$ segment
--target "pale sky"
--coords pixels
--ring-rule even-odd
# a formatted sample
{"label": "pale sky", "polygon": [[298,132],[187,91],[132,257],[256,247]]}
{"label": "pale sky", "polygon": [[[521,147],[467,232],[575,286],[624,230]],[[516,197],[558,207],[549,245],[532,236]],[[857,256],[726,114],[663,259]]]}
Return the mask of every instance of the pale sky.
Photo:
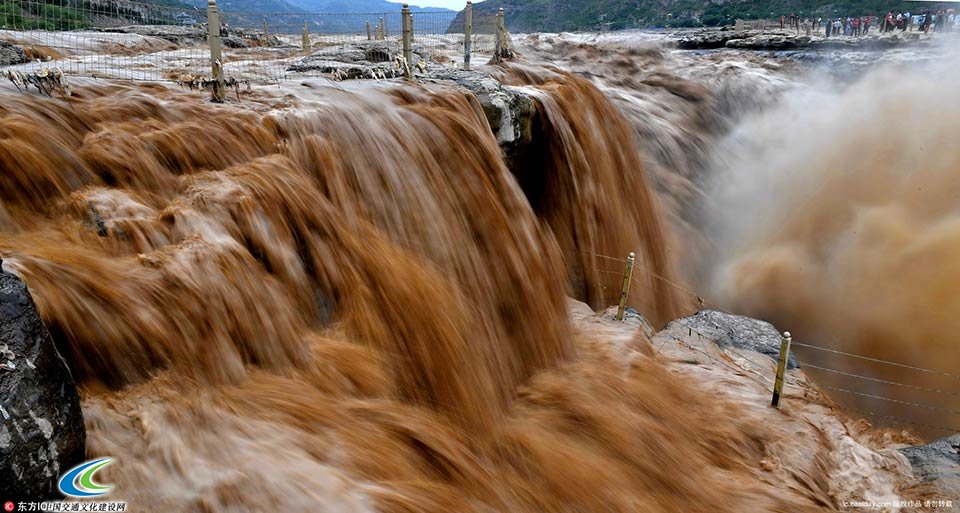
{"label": "pale sky", "polygon": [[[458,11],[463,9],[466,3],[466,0],[387,0],[398,4],[406,3],[423,7],[441,7]],[[478,0],[473,0],[473,3],[479,3]]]}

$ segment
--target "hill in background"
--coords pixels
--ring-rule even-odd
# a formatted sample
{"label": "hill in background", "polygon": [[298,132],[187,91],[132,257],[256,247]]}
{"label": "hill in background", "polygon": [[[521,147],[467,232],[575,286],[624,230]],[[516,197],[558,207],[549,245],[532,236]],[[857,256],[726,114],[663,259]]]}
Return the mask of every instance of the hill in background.
{"label": "hill in background", "polygon": [[[218,6],[226,14],[228,23],[235,27],[261,27],[265,20],[274,32],[299,32],[306,21],[311,32],[334,33],[350,33],[359,34],[364,32],[366,21],[375,26],[380,15],[385,18],[388,31],[399,31],[401,4],[382,0],[218,0]],[[411,12],[454,12],[447,9],[415,6],[411,5]],[[205,8],[207,0],[189,0],[198,7]],[[230,13],[243,13],[239,17]]]}

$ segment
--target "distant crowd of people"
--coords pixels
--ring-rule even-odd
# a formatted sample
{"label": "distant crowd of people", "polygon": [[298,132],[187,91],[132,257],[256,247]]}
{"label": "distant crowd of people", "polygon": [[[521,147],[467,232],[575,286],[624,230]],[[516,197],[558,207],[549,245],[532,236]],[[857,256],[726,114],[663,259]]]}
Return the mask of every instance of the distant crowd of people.
{"label": "distant crowd of people", "polygon": [[814,32],[823,31],[825,37],[840,36],[858,37],[867,35],[872,27],[876,26],[880,32],[891,32],[895,30],[906,31],[918,30],[927,33],[931,31],[938,32],[949,32],[953,30],[955,25],[960,25],[960,15],[956,14],[953,9],[932,12],[928,11],[922,14],[912,14],[908,12],[888,12],[885,16],[879,17],[871,15],[852,17],[825,18],[821,17],[813,18],[799,16],[795,14],[780,16],[780,29],[790,28],[810,35]]}

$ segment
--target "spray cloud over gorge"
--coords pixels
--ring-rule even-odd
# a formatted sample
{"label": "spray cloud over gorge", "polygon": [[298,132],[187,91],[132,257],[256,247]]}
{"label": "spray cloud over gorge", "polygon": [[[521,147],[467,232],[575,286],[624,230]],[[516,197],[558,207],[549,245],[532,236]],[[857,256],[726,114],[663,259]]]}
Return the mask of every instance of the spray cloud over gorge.
{"label": "spray cloud over gorge", "polygon": [[[960,247],[957,212],[960,159],[954,148],[958,133],[956,102],[945,100],[960,82],[956,69],[957,53],[947,48],[939,62],[917,64],[906,74],[901,63],[877,66],[858,81],[836,89],[822,83],[809,85],[787,94],[763,113],[744,119],[717,151],[710,179],[711,214],[717,259],[710,284],[715,297],[728,307],[786,325],[802,337],[842,350],[949,371],[957,365],[956,336],[959,314],[954,288],[958,278],[957,258]],[[952,383],[941,376],[920,374],[921,384],[938,388]],[[888,379],[903,377],[900,370],[876,366],[870,369]],[[950,422],[937,412],[913,413],[929,421]],[[860,406],[896,410],[892,406],[861,401]]]}

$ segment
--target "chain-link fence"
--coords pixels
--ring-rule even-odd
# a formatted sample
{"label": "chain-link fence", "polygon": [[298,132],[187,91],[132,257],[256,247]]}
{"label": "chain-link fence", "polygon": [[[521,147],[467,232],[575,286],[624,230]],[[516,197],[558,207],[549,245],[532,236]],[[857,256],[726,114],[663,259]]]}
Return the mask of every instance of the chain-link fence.
{"label": "chain-link fence", "polygon": [[[0,44],[9,43],[20,49],[0,64],[24,74],[57,68],[67,75],[145,81],[176,81],[192,86],[213,75],[208,9],[111,0],[0,0]],[[217,32],[222,78],[235,82],[265,83],[309,76],[323,76],[334,79],[380,79],[403,75],[405,65],[418,75],[433,66],[463,67],[466,11],[411,11],[411,62],[397,58],[403,55],[403,15],[399,11],[378,13],[269,13],[217,11],[220,28]],[[497,30],[486,29],[471,32],[471,54],[494,54]]]}
{"label": "chain-link fence", "polygon": [[202,26],[206,18],[204,11],[133,2],[105,2],[85,0],[0,0],[0,40],[15,45],[8,48],[6,65],[23,73],[33,73],[43,68],[58,68],[68,75],[77,75],[147,81],[176,80],[179,75],[209,69],[210,60],[205,33]]}

